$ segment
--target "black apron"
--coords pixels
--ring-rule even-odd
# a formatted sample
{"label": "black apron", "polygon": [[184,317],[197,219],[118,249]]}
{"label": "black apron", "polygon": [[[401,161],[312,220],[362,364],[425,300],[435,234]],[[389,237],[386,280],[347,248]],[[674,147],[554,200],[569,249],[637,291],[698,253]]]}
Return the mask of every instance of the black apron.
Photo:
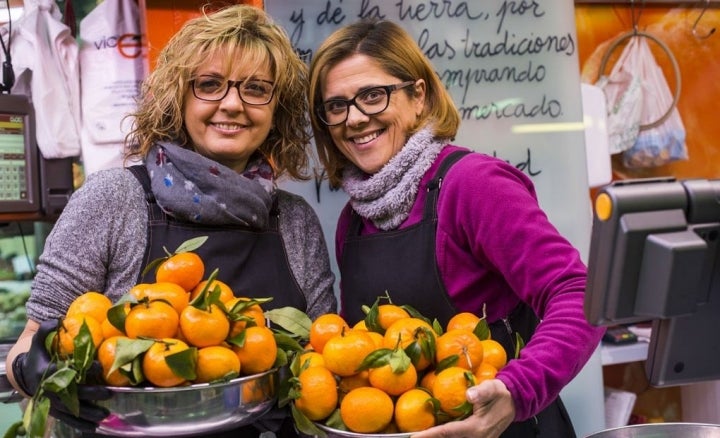
{"label": "black apron", "polygon": [[[378,297],[388,293],[394,303],[411,305],[422,314],[435,318],[444,326],[458,310],[450,298],[440,277],[435,255],[436,251],[437,203],[443,178],[450,167],[470,151],[456,151],[446,157],[427,187],[428,194],[424,206],[423,219],[418,223],[407,228],[361,236],[362,219],[353,211],[343,250],[340,272],[342,281],[342,302],[343,314],[351,325],[364,318],[362,305],[371,306]],[[507,438],[523,438],[534,437],[563,438],[576,436],[566,410],[558,397],[551,405],[529,420],[512,423],[500,437]],[[538,323],[538,318],[529,306],[521,302],[507,317],[490,323],[492,337],[504,346],[509,358],[514,357],[514,345],[515,333],[519,333],[525,342],[529,341]]]}
{"label": "black apron", "polygon": [[[149,177],[145,166],[132,166],[128,167],[143,185],[148,203],[148,241],[142,266],[146,266],[152,260],[166,256],[164,248],[171,252],[188,239],[201,236],[209,236],[204,244],[194,251],[201,257],[205,264],[205,279],[214,269],[219,268],[217,279],[229,285],[236,296],[256,298],[273,297],[272,301],[262,305],[264,309],[268,309],[290,306],[306,311],[307,303],[300,287],[292,274],[281,236],[278,229],[279,212],[275,202],[271,211],[268,229],[257,230],[239,226],[228,226],[206,225],[178,221],[164,213],[156,202],[150,187]],[[151,271],[142,278],[142,271],[137,281],[148,283],[155,281],[155,273]]]}
{"label": "black apron", "polygon": [[[195,251],[204,261],[206,270],[204,278],[208,277],[215,268],[219,269],[217,278],[230,286],[236,296],[256,298],[274,297],[262,306],[265,310],[287,306],[306,311],[307,304],[300,287],[292,274],[278,226],[279,211],[275,204],[270,213],[270,224],[266,230],[256,230],[238,226],[211,226],[178,221],[166,215],[158,205],[151,190],[149,176],[144,165],[136,165],[128,168],[142,184],[146,197],[148,210],[147,245],[142,266],[157,258],[167,256],[163,247],[172,252],[183,242],[194,237],[209,236],[205,243]],[[201,435],[214,438],[235,437],[257,437],[262,430],[252,426],[245,426],[228,431]],[[275,433],[281,438],[298,436],[288,410],[283,424],[265,425],[274,429],[279,428]],[[150,271],[144,278],[141,271],[137,282],[151,283],[155,281],[155,273]],[[99,437],[103,435],[85,433],[82,437]]]}

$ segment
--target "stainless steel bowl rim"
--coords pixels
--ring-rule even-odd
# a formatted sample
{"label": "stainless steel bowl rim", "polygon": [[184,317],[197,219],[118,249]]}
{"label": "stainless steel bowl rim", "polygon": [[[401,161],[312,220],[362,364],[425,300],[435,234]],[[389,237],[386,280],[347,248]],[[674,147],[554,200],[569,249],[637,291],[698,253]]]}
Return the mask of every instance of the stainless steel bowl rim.
{"label": "stainless steel bowl rim", "polygon": [[207,388],[220,388],[224,386],[231,386],[248,381],[255,380],[269,374],[276,372],[279,368],[274,368],[264,372],[235,378],[225,382],[205,383],[199,383],[185,386],[165,387],[129,387],[107,386],[107,388],[113,392],[120,393],[142,393],[146,392],[159,393],[165,392],[174,393],[197,390]]}
{"label": "stainless steel bowl rim", "polygon": [[384,433],[370,434],[358,433],[336,429],[319,423],[314,424],[324,431],[327,432],[330,438],[337,437],[360,438],[407,438],[411,436],[411,433]]}
{"label": "stainless steel bowl rim", "polygon": [[618,427],[604,430],[601,432],[608,432],[616,430],[620,430],[644,428],[703,428],[720,429],[720,424],[699,423],[689,422],[665,422],[663,423],[651,423],[637,424]]}
{"label": "stainless steel bowl rim", "polygon": [[720,425],[716,424],[694,423],[671,422],[669,423],[652,423],[623,426],[604,430],[589,435],[585,438],[632,438],[653,437],[657,438],[693,436],[699,438],[713,438],[720,437]]}

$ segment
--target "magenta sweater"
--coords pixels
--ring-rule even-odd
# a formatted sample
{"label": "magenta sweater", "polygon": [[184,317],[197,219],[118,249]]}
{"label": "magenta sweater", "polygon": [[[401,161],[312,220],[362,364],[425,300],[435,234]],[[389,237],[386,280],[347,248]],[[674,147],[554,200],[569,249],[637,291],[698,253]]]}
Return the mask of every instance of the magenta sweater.
{"label": "magenta sweater", "polygon": [[[581,369],[598,345],[604,329],[589,325],[582,312],[587,271],[577,250],[556,230],[538,204],[532,182],[525,174],[503,161],[478,152],[465,157],[452,167],[443,181],[438,203],[437,250],[436,259],[441,277],[450,296],[459,310],[481,314],[483,303],[487,305],[488,320],[492,322],[507,315],[522,300],[529,304],[542,320],[532,339],[522,350],[519,358],[511,361],[497,376],[508,388],[515,402],[517,422],[534,416],[555,399],[561,390]],[[420,190],[408,218],[399,228],[405,228],[420,221],[427,192],[424,188],[432,177],[442,159],[458,147],[447,145],[422,179]],[[340,264],[351,209],[348,203],[341,213],[336,232],[336,256]],[[370,221],[364,221],[363,235],[380,232]]]}

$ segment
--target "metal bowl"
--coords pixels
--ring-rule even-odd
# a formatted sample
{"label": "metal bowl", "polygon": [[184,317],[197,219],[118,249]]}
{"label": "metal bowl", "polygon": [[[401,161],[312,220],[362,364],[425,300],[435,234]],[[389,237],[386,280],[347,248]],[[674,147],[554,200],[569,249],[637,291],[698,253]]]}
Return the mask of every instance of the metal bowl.
{"label": "metal bowl", "polygon": [[98,427],[97,433],[119,436],[178,436],[193,435],[230,429],[252,423],[270,410],[277,400],[278,370],[274,369],[263,373],[234,379],[225,383],[199,384],[183,387],[164,388],[150,387],[110,387],[114,397],[100,403],[112,412]]}
{"label": "metal bowl", "polygon": [[714,424],[688,423],[653,423],[651,424],[644,424],[627,426],[605,430],[588,436],[587,438],[669,438],[682,437],[705,438],[720,438],[720,425]]}
{"label": "metal bowl", "polygon": [[386,433],[368,434],[358,433],[332,428],[327,426],[319,423],[315,423],[316,426],[322,430],[327,433],[328,438],[409,438],[411,435],[411,433]]}

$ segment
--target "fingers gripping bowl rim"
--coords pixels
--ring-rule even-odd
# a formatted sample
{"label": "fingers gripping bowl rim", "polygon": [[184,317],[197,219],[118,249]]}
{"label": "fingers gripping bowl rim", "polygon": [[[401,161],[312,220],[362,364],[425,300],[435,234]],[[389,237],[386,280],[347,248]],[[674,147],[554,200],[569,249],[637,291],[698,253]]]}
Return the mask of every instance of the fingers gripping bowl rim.
{"label": "fingers gripping bowl rim", "polygon": [[279,382],[278,368],[261,373],[237,378],[221,383],[205,383],[179,387],[164,388],[154,387],[108,387],[113,393],[113,398],[98,403],[110,410],[111,414],[100,423],[96,433],[131,437],[164,436],[185,436],[226,430],[252,423],[270,410],[277,400],[277,391]]}

